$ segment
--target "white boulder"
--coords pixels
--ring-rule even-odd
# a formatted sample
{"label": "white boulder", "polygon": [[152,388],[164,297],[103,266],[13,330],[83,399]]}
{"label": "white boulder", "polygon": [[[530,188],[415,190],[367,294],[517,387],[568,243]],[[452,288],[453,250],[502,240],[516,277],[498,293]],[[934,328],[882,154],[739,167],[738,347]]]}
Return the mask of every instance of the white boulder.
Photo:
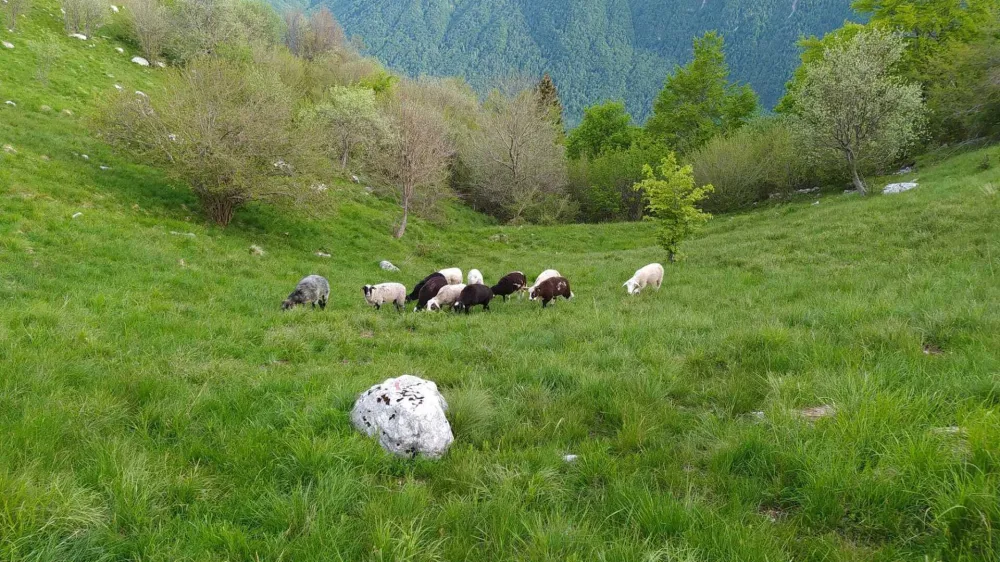
{"label": "white boulder", "polygon": [[116,47],[115,50],[120,54],[124,54],[125,50],[121,47]]}
{"label": "white boulder", "polygon": [[88,38],[86,35],[78,33],[74,33],[69,35],[69,37],[75,38],[81,40],[87,40]]}
{"label": "white boulder", "polygon": [[887,185],[883,190],[883,194],[895,194],[900,193],[911,190],[918,187],[918,183],[912,182],[904,182],[902,183],[895,183]]}
{"label": "white boulder", "polygon": [[117,14],[120,10],[118,6],[114,5],[111,5],[110,7],[112,12]]}
{"label": "white boulder", "polygon": [[16,102],[15,102],[11,100],[7,100],[5,103],[5,104],[10,106],[15,107],[17,106]]}
{"label": "white boulder", "polygon": [[0,43],[5,48],[10,49],[14,49],[14,45],[12,43],[5,41],[1,42]]}
{"label": "white boulder", "polygon": [[421,455],[433,459],[440,458],[448,449],[455,439],[445,414],[447,404],[434,382],[410,375],[403,375],[374,386],[359,396],[351,413],[352,424],[360,431],[377,439],[384,450],[398,456],[412,458]]}
{"label": "white boulder", "polygon": [[146,67],[150,66],[150,64],[148,60],[142,57],[136,56],[131,59],[131,63],[132,62],[141,66]]}
{"label": "white boulder", "polygon": [[382,260],[379,265],[381,269],[387,271],[396,272],[400,271],[398,267],[386,260]]}

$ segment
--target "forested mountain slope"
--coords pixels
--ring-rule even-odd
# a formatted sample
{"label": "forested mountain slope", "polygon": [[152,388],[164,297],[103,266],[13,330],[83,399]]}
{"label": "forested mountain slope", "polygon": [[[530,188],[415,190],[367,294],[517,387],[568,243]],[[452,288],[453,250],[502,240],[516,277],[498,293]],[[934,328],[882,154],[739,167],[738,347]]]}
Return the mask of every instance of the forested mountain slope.
{"label": "forested mountain slope", "polygon": [[668,71],[690,59],[692,37],[713,29],[725,34],[728,55],[736,79],[751,83],[766,106],[772,106],[781,95],[783,87],[799,60],[795,42],[801,35],[822,34],[858,17],[850,8],[848,0],[324,0],[351,35],[360,35],[371,52],[393,67],[411,74],[463,75],[479,88],[498,76],[518,71],[534,75],[549,71],[556,80],[571,123],[578,119],[583,107],[607,99],[624,99],[633,115],[643,120]]}

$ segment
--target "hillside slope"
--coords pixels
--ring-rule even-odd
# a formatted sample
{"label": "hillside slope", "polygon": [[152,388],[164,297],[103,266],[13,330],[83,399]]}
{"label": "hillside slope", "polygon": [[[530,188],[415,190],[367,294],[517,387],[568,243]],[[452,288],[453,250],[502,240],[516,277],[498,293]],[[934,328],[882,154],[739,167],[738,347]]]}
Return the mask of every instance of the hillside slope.
{"label": "hillside slope", "polygon": [[325,0],[349,34],[361,36],[371,52],[389,65],[411,74],[462,75],[481,88],[497,78],[519,71],[536,77],[550,71],[560,90],[570,123],[578,120],[584,107],[609,99],[624,99],[633,115],[642,121],[651,109],[652,101],[673,66],[690,60],[692,38],[712,29],[721,32],[727,40],[727,54],[737,80],[751,83],[766,107],[775,105],[799,60],[796,42],[801,35],[820,35],[842,25],[846,19],[856,18],[847,1],[745,0],[599,0],[573,3],[566,0],[403,0]]}
{"label": "hillside slope", "polygon": [[[289,209],[250,206],[227,230],[205,225],[188,191],[141,164],[125,161],[89,135],[85,124],[96,98],[116,84],[157,95],[161,71],[135,68],[106,41],[79,42],[60,33],[56,9],[40,1],[19,34],[0,34],[15,50],[0,50],[0,103],[0,153],[0,559],[7,561],[184,560],[671,560],[687,561],[997,559],[1000,518],[1000,356],[1000,172],[997,148],[961,155],[920,170],[914,192],[865,198],[834,193],[716,219],[684,248],[689,259],[669,268],[663,290],[627,299],[620,284],[639,266],[663,258],[648,224],[500,228],[467,211],[453,208],[440,226],[417,221],[402,242],[389,237],[395,209],[347,184],[331,190],[335,211],[315,218]],[[465,315],[376,312],[363,304],[361,284],[389,280],[411,283],[442,266],[477,267],[491,280],[510,270],[557,268],[572,281],[577,298],[545,309],[525,300],[494,304],[494,312]],[[357,393],[404,372],[437,380],[449,403],[456,444],[440,462],[394,460],[350,427],[348,413]],[[328,310],[280,312],[279,302],[305,273],[323,273],[334,285]],[[60,49],[46,84],[36,79],[41,44]],[[384,257],[403,267],[394,275],[377,268]]]}

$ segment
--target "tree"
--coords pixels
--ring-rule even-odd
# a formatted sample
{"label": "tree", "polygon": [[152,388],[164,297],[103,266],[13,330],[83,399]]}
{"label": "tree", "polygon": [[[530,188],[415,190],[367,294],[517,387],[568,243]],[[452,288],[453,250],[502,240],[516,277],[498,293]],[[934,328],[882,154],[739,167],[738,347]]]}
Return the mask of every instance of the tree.
{"label": "tree", "polygon": [[393,190],[402,210],[401,219],[394,232],[394,238],[404,237],[410,212],[420,205],[433,206],[442,195],[442,189],[447,179],[448,164],[453,151],[446,124],[442,115],[432,108],[416,99],[403,88],[390,104],[388,112],[392,119],[390,132],[372,160],[372,171]]}
{"label": "tree", "polygon": [[144,55],[149,61],[156,61],[160,56],[171,33],[171,23],[169,14],[164,6],[157,0],[131,0],[126,4],[125,17],[126,24],[133,41],[138,44]]}
{"label": "tree", "polygon": [[997,30],[977,40],[966,43],[955,42],[928,62],[928,68],[932,79],[927,90],[927,104],[933,119],[933,134],[942,141],[962,141],[975,138],[1000,136],[1000,25]]}
{"label": "tree", "polygon": [[285,45],[291,52],[297,56],[301,56],[306,43],[306,37],[308,29],[308,21],[303,12],[299,9],[285,11],[283,17],[285,25]]}
{"label": "tree", "polygon": [[682,154],[687,154],[701,146],[715,135],[739,128],[756,113],[758,104],[756,95],[748,85],[731,84],[728,80],[729,70],[723,54],[723,38],[712,31],[694,41],[694,58],[686,67],[677,67],[654,102],[653,113],[646,126],[648,132]]}
{"label": "tree", "polygon": [[540,111],[549,116],[549,120],[561,130],[563,126],[563,108],[557,88],[549,73],[545,73],[537,85],[536,89]]}
{"label": "tree", "polygon": [[513,222],[552,219],[551,213],[558,213],[566,184],[566,171],[563,146],[559,142],[559,130],[548,118],[538,101],[538,95],[534,89],[526,89],[512,95],[494,91],[485,103],[476,128],[465,139],[462,156],[472,175],[472,202],[478,208],[503,220]]}
{"label": "tree", "polygon": [[208,216],[222,227],[230,223],[237,209],[248,202],[297,197],[308,191],[295,181],[296,169],[292,161],[304,151],[294,144],[299,137],[293,129],[291,96],[276,75],[253,68],[250,64],[241,66],[215,59],[198,59],[183,71],[169,77],[162,94],[152,99],[123,92],[105,108],[98,120],[100,134],[113,144],[131,152],[143,161],[163,168],[172,176],[189,184]]}
{"label": "tree", "polygon": [[22,14],[25,14],[31,10],[31,0],[6,0],[4,7],[7,17],[7,27],[12,31],[16,31],[18,19]]}
{"label": "tree", "polygon": [[644,178],[644,166],[658,164],[668,151],[663,145],[652,142],[640,134],[631,145],[624,149],[609,150],[596,157],[570,162],[569,187],[570,195],[580,208],[580,219],[589,222],[599,222],[619,220],[638,220],[642,218],[644,205],[642,194],[635,191],[632,186]]}
{"label": "tree", "polygon": [[314,107],[305,112],[305,118],[319,129],[318,135],[324,148],[335,160],[339,161],[342,169],[346,169],[349,159],[362,147],[376,147],[382,138],[388,134],[389,125],[377,104],[375,92],[366,88],[336,86],[330,89],[325,99]]}
{"label": "tree", "polygon": [[302,55],[306,59],[311,60],[323,54],[342,48],[346,43],[346,36],[342,28],[328,8],[324,6],[312,14],[309,20],[305,46]]}
{"label": "tree", "polygon": [[584,110],[584,117],[580,124],[569,133],[567,140],[567,156],[571,159],[578,159],[582,156],[592,159],[597,157],[609,150],[621,150],[626,149],[632,144],[635,133],[631,117],[626,111],[624,102],[618,101],[608,101],[603,104],[592,106]]}
{"label": "tree", "polygon": [[659,222],[657,237],[662,248],[668,252],[668,258],[671,263],[675,261],[680,243],[710,219],[711,215],[699,209],[697,205],[713,191],[713,186],[707,184],[696,188],[692,167],[688,165],[682,167],[678,165],[676,156],[672,151],[661,161],[658,178],[653,168],[647,164],[644,168],[645,179],[633,186],[635,190],[643,193],[647,201],[647,210],[653,219]]}
{"label": "tree", "polygon": [[863,170],[889,164],[918,138],[925,117],[920,85],[903,82],[890,72],[902,55],[904,47],[901,39],[885,31],[870,30],[858,34],[846,44],[828,49],[823,59],[807,67],[805,78],[798,96],[797,109],[806,139],[818,157],[839,155],[846,163],[855,187],[861,194],[867,194],[867,187],[861,176]]}
{"label": "tree", "polygon": [[65,13],[64,20],[66,31],[72,33],[83,33],[88,36],[103,24],[106,15],[107,5],[100,0],[62,0],[62,8]]}

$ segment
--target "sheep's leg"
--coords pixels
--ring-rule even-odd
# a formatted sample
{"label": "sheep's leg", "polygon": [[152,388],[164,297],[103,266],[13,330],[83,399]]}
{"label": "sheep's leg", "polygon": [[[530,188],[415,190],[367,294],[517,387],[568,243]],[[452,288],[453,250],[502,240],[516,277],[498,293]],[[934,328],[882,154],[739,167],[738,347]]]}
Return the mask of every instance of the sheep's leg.
{"label": "sheep's leg", "polygon": [[380,303],[376,303],[375,306],[376,310],[379,311],[380,309],[380,305],[381,307]]}
{"label": "sheep's leg", "polygon": [[488,301],[487,303],[484,303],[484,310],[486,311],[490,311],[489,305]]}
{"label": "sheep's leg", "polygon": [[542,307],[543,309],[546,308],[549,302],[549,299],[543,299]]}
{"label": "sheep's leg", "polygon": [[327,302],[325,298],[324,300],[320,301],[320,306],[321,310],[325,310],[325,309]]}

